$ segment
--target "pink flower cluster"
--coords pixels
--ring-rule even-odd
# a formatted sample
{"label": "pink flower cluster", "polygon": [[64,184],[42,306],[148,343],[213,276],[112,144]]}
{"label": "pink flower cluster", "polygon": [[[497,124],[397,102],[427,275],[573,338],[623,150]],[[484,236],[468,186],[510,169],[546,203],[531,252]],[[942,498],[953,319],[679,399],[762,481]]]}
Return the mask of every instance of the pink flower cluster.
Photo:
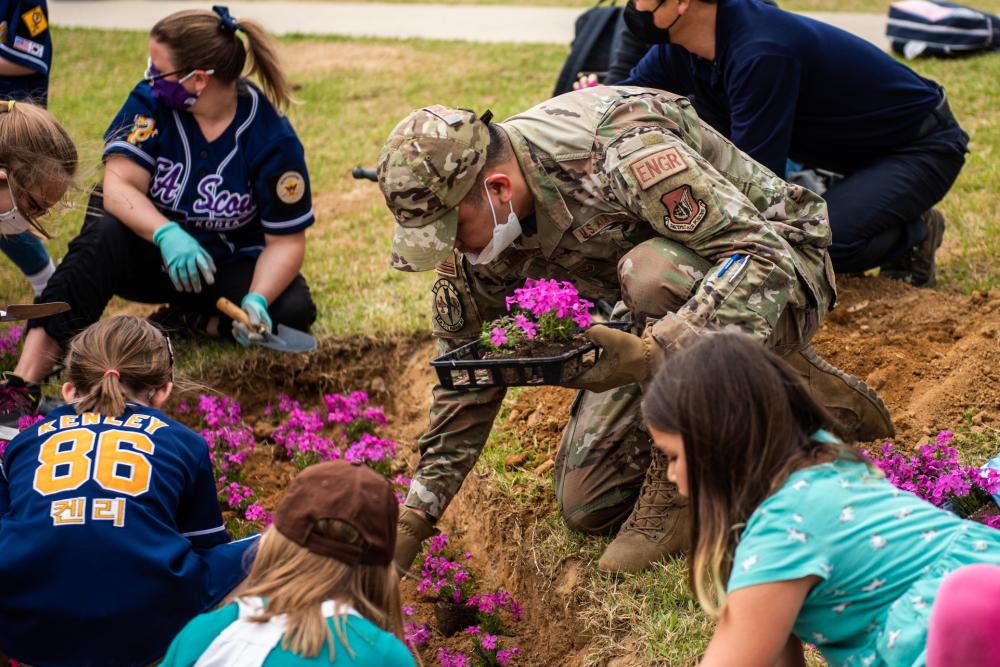
{"label": "pink flower cluster", "polygon": [[472,572],[463,564],[471,559],[471,553],[457,554],[448,548],[448,536],[442,533],[431,538],[429,547],[421,568],[421,580],[418,585],[418,594],[446,600],[456,603],[465,602],[474,584]]}
{"label": "pink flower cluster", "polygon": [[[318,411],[307,411],[296,401],[285,395],[279,395],[278,413],[283,413],[283,422],[272,434],[273,441],[284,447],[289,458],[301,469],[316,462],[340,459],[363,462],[378,472],[388,477],[398,447],[395,441],[377,436],[376,430],[388,423],[381,407],[369,405],[369,395],[361,390],[348,394],[332,394],[322,397],[327,412],[325,417]],[[326,434],[330,424],[340,428],[339,436]],[[271,415],[276,411],[271,407]]]}
{"label": "pink flower cluster", "polygon": [[501,590],[494,593],[477,594],[470,599],[468,604],[477,607],[482,627],[494,633],[499,632],[503,624],[502,619],[502,612],[509,612],[512,622],[519,622],[523,616],[523,610],[511,593],[505,590]]}
{"label": "pink flower cluster", "polygon": [[323,432],[326,426],[326,422],[318,411],[304,411],[300,404],[284,394],[279,394],[279,411],[285,414],[282,423],[272,434],[272,440],[285,449],[287,455],[300,470],[317,462],[337,460],[341,457],[340,444],[333,438],[326,436]]}
{"label": "pink flower cluster", "polygon": [[[253,429],[242,421],[242,410],[239,402],[229,397],[201,394],[194,409],[203,427],[200,432],[206,442],[219,490],[219,500],[222,505],[247,521],[259,521],[266,525],[270,524],[271,516],[257,501],[257,491],[252,487],[241,483],[243,466],[255,446]],[[178,408],[181,413],[189,413],[192,407],[183,401]]]}
{"label": "pink flower cluster", "polygon": [[4,330],[0,330],[0,371],[10,370],[14,367],[18,354],[18,349],[24,333],[24,327],[20,325],[12,325]]}
{"label": "pink flower cluster", "polygon": [[[430,625],[426,622],[419,623],[409,620],[404,621],[404,641],[412,650],[424,646],[430,641],[431,635]],[[404,618],[409,619],[413,617],[415,610],[412,606],[404,606],[402,610]]]}
{"label": "pink flower cluster", "polygon": [[524,286],[515,290],[514,294],[506,298],[506,307],[509,314],[485,324],[481,339],[483,344],[495,349],[512,348],[522,340],[532,340],[536,338],[551,342],[567,342],[580,330],[589,327],[591,323],[590,309],[594,304],[580,296],[574,285],[570,282],[547,279],[527,279]]}
{"label": "pink flower cluster", "polygon": [[514,295],[506,299],[507,310],[511,311],[514,306],[540,320],[549,314],[561,319],[569,318],[580,328],[587,328],[591,322],[591,316],[589,310],[594,304],[586,299],[582,299],[574,285],[570,282],[544,279],[536,280],[528,278],[523,287],[515,290]]}
{"label": "pink flower cluster", "polygon": [[885,442],[877,456],[863,451],[885,474],[887,480],[897,487],[930,502],[936,506],[953,510],[963,516],[968,516],[988,501],[989,496],[1000,490],[1000,471],[975,467],[963,466],[959,463],[957,451],[952,446],[955,434],[951,431],[940,431],[933,444],[925,444],[920,447],[917,455],[907,456],[896,451],[892,443]]}

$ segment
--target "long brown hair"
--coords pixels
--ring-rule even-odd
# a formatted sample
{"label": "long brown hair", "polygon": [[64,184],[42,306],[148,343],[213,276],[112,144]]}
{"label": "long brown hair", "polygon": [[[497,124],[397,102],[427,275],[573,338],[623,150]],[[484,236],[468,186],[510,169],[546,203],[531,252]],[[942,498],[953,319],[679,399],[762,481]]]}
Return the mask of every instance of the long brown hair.
{"label": "long brown hair", "polygon": [[[357,612],[377,626],[403,640],[403,625],[398,576],[392,563],[386,566],[360,564],[353,567],[335,559],[313,553],[286,538],[272,526],[262,538],[248,576],[238,596],[258,596],[267,600],[266,612],[252,620],[266,621],[279,614],[288,615],[281,647],[303,657],[317,657],[325,644],[329,645],[329,660],[335,660],[335,643],[329,626],[321,613],[321,604],[328,599],[352,605]],[[355,529],[342,521],[326,520],[317,523],[316,530],[327,538],[363,546],[363,540]],[[355,656],[348,643],[344,616],[333,617],[334,631],[350,655]]]}
{"label": "long brown hair", "polygon": [[134,316],[114,316],[95,323],[72,339],[66,361],[68,380],[74,384],[79,401],[76,406],[77,413],[92,411],[117,418],[125,412],[127,393],[140,394],[162,387],[172,381],[172,355],[166,335],[148,321]]}
{"label": "long brown hair", "polygon": [[12,198],[23,216],[37,227],[38,212],[47,210],[56,202],[42,201],[45,196],[56,195],[60,198],[73,185],[78,166],[77,149],[65,128],[45,108],[26,102],[11,102],[0,99],[0,169],[6,169]]}
{"label": "long brown hair", "polygon": [[691,516],[690,528],[689,583],[704,610],[718,616],[725,603],[725,587],[741,529],[755,509],[797,469],[821,461],[825,457],[861,460],[859,455],[844,445],[819,441],[812,436],[821,428],[833,432],[835,420],[811,395],[789,364],[746,335],[712,333],[670,358],[648,387],[642,405],[644,420],[656,430],[679,435],[683,438]]}
{"label": "long brown hair", "polygon": [[[158,21],[149,33],[151,37],[169,49],[174,66],[181,70],[212,69],[214,77],[224,83],[231,83],[244,75],[249,47],[250,65],[246,75],[258,77],[265,93],[275,107],[285,110],[291,102],[291,88],[281,68],[276,46],[266,31],[258,22],[247,19],[232,20],[239,30],[224,29],[217,14],[209,10],[193,9],[176,12]],[[246,38],[246,46],[238,34],[243,33]]]}

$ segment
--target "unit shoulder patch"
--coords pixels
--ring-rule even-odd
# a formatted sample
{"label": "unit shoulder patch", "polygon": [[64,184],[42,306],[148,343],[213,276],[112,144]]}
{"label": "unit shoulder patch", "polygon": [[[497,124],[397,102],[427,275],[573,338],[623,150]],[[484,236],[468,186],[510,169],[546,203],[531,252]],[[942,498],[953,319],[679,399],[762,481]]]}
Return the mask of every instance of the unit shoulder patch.
{"label": "unit shoulder patch", "polygon": [[448,279],[438,279],[432,289],[433,295],[434,321],[444,330],[451,333],[459,331],[464,327],[465,323],[464,307],[460,293]]}
{"label": "unit shoulder patch", "polygon": [[642,190],[646,190],[665,179],[682,172],[688,169],[688,165],[679,151],[676,147],[669,147],[656,152],[634,162],[630,166],[632,172]]}
{"label": "unit shoulder patch", "polygon": [[31,36],[36,37],[45,31],[48,27],[47,19],[44,11],[40,5],[22,14],[22,18]]}
{"label": "unit shoulder patch", "polygon": [[280,176],[277,182],[276,189],[276,194],[281,201],[286,204],[294,204],[300,201],[305,195],[305,181],[303,175],[296,171],[287,171]]}
{"label": "unit shoulder patch", "polygon": [[663,195],[661,201],[667,211],[664,220],[665,225],[673,231],[684,232],[694,231],[707,214],[707,206],[703,200],[696,199],[690,185],[683,185]]}
{"label": "unit shoulder patch", "polygon": [[144,115],[134,115],[132,129],[127,136],[128,143],[136,145],[153,137],[158,133],[154,119]]}

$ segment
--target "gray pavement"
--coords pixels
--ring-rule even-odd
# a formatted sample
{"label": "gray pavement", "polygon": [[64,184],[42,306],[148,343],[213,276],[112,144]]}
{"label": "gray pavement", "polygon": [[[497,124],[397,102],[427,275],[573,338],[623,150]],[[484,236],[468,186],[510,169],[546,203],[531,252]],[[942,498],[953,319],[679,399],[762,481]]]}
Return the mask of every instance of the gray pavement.
{"label": "gray pavement", "polygon": [[[498,5],[448,5],[334,2],[313,1],[228,2],[233,16],[259,19],[273,34],[323,34],[359,37],[453,39],[487,42],[507,42],[568,44],[573,36],[574,20],[584,9]],[[135,0],[49,0],[50,20],[54,25],[109,29],[148,30],[156,20],[180,9],[210,7],[210,1],[166,0],[149,1]],[[885,31],[886,17],[882,14],[840,13],[810,13],[813,17],[852,32],[884,49],[888,47]]]}

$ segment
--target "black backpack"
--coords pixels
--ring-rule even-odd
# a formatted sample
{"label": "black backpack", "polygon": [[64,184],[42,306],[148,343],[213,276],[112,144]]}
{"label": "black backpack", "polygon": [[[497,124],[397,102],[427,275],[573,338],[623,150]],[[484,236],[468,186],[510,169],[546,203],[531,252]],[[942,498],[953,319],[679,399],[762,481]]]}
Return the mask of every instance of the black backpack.
{"label": "black backpack", "polygon": [[610,66],[614,51],[617,31],[624,29],[624,23],[621,17],[623,9],[617,5],[617,0],[598,0],[596,5],[579,16],[575,23],[574,39],[571,45],[570,53],[559,75],[553,96],[562,94],[573,90],[573,84],[581,73],[595,73],[601,81]]}
{"label": "black backpack", "polygon": [[887,32],[893,51],[909,59],[925,56],[955,56],[1000,49],[1000,17],[950,2],[926,0],[901,0],[890,5]]}

